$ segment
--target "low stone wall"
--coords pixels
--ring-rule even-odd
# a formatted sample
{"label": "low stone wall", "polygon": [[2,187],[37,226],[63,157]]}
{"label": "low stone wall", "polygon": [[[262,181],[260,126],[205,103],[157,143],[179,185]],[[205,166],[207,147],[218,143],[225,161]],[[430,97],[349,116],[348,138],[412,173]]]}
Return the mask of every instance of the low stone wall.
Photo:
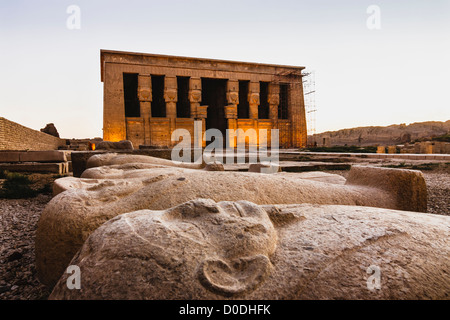
{"label": "low stone wall", "polygon": [[10,151],[0,150],[0,170],[6,170],[14,172],[23,172],[46,173],[66,174],[72,171],[70,151],[51,150],[45,151]]}
{"label": "low stone wall", "polygon": [[59,146],[65,145],[65,140],[26,127],[14,122],[8,120],[0,116],[0,150],[38,150],[36,151],[45,150],[57,150]]}

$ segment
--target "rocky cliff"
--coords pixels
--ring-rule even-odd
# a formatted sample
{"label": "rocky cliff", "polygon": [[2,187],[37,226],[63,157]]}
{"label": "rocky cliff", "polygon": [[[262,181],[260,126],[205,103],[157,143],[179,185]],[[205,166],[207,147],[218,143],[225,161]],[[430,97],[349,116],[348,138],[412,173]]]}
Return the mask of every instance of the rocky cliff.
{"label": "rocky cliff", "polygon": [[384,127],[379,126],[344,129],[337,131],[330,131],[314,135],[308,137],[310,141],[316,141],[318,146],[321,146],[329,140],[329,145],[334,146],[355,145],[360,146],[383,145],[392,145],[405,143],[413,141],[417,139],[437,137],[446,134],[450,132],[450,120],[444,122],[432,121],[408,124],[392,125]]}

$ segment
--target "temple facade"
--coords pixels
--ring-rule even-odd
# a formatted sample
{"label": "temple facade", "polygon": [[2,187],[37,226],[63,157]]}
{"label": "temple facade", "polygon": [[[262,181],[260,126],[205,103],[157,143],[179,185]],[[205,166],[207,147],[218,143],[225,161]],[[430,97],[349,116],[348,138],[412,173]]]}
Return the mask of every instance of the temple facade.
{"label": "temple facade", "polygon": [[[229,61],[101,50],[101,80],[104,84],[104,105],[103,138],[108,141],[131,140],[134,146],[158,146],[170,147],[177,143],[170,140],[174,129],[187,129],[193,136],[194,130],[194,121],[201,121],[203,131],[214,128],[219,130],[226,138],[226,129],[243,130],[254,129],[257,134],[258,144],[266,143],[271,146],[271,129],[279,129],[279,147],[284,148],[306,147],[307,134],[301,70],[305,67],[301,67]],[[260,129],[266,129],[269,134],[262,136]],[[236,140],[231,145],[236,144]]]}

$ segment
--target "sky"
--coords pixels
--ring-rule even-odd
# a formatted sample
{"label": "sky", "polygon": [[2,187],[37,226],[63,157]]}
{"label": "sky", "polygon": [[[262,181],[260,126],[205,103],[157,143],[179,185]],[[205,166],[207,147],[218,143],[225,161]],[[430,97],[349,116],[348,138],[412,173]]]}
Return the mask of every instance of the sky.
{"label": "sky", "polygon": [[[63,138],[102,137],[103,109],[103,85],[100,80],[100,49],[128,51],[300,66],[315,73],[315,114],[315,133],[359,126],[375,126],[426,121],[445,121],[450,119],[450,0],[344,0],[278,1],[230,0],[225,1],[183,0],[136,1],[72,0],[9,1],[0,0],[0,116],[37,130],[53,122]],[[66,12],[72,4],[79,8],[79,29],[67,27],[73,24],[73,11]]]}

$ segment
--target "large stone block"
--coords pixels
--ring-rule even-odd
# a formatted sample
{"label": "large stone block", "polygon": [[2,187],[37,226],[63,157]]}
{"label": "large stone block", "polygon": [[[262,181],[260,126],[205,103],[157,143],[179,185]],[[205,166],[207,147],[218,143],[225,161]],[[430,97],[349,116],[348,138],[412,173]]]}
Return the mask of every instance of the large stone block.
{"label": "large stone block", "polygon": [[180,167],[169,167],[159,159],[144,159],[134,156],[96,155],[89,164],[95,166],[85,171],[80,179],[70,177],[57,180],[59,194],[51,200],[45,209],[38,224],[36,239],[36,259],[39,278],[43,283],[53,286],[74,255],[91,233],[103,223],[121,214],[142,209],[163,210],[197,198],[207,198],[216,201],[228,201],[247,200],[257,204],[296,204],[301,203],[357,205],[407,210],[426,210],[426,192],[425,183],[420,172],[394,169],[364,168],[352,168],[348,182],[344,185],[300,179],[294,175],[244,173],[188,169]]}
{"label": "large stone block", "polygon": [[142,210],[124,214],[108,221],[91,234],[70,264],[79,266],[82,277],[82,290],[71,290],[67,288],[68,273],[62,274],[49,299],[167,299],[185,300],[216,299],[274,299],[448,299],[450,254],[450,241],[448,235],[450,217],[367,207],[314,205],[259,206],[247,201],[217,203],[211,200],[197,199],[163,211]]}
{"label": "large stone block", "polygon": [[352,166],[346,184],[349,185],[357,185],[376,188],[382,186],[385,191],[395,197],[396,209],[422,212],[426,212],[427,208],[427,189],[424,177],[421,171],[407,170],[403,170],[388,168],[384,168],[357,166]]}
{"label": "large stone block", "polygon": [[26,152],[21,152],[20,155],[20,161],[23,162],[66,162],[67,160],[66,151],[30,151]]}
{"label": "large stone block", "polygon": [[47,173],[64,174],[68,172],[67,170],[68,166],[66,166],[67,162],[63,163],[33,163],[16,163],[0,164],[0,170],[7,170],[13,172],[41,173]]}
{"label": "large stone block", "polygon": [[123,140],[121,141],[116,142],[108,141],[103,141],[101,142],[96,146],[96,150],[134,150],[133,145],[131,141],[127,140]]}
{"label": "large stone block", "polygon": [[20,160],[20,152],[8,151],[4,151],[6,152],[0,152],[0,163],[10,163],[19,162]]}

